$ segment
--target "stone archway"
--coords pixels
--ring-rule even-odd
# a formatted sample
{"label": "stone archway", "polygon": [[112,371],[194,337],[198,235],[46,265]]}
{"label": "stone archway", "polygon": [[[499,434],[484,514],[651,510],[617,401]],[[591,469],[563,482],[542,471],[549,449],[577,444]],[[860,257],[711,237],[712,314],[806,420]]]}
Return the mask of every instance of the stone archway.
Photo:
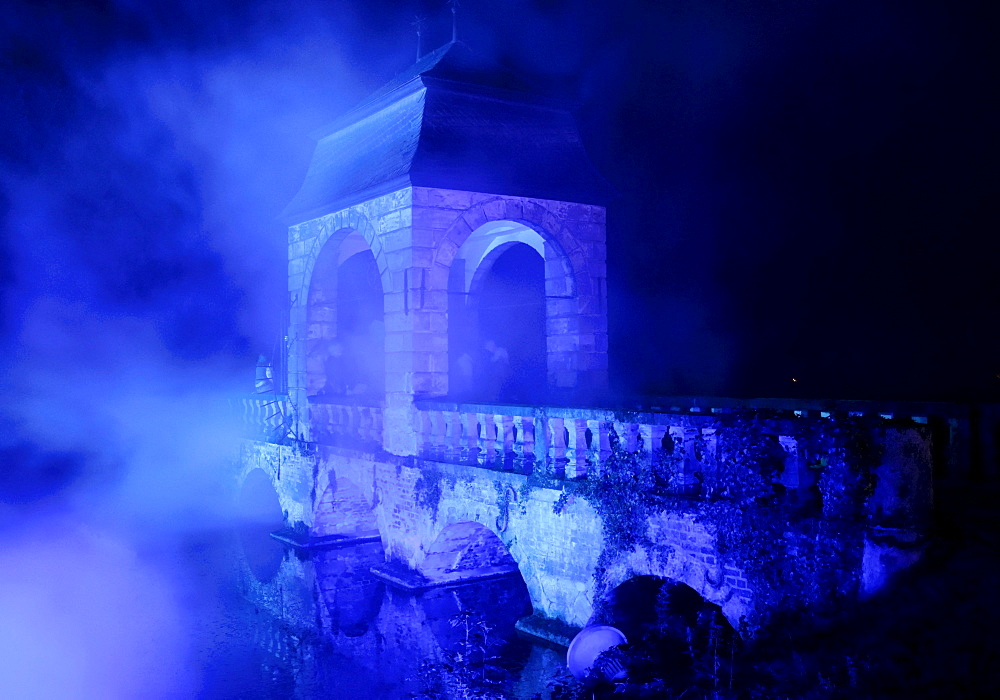
{"label": "stone archway", "polygon": [[426,550],[417,570],[432,582],[440,583],[502,576],[519,572],[517,564],[499,537],[485,526],[474,521],[461,521],[446,525]]}
{"label": "stone archway", "polygon": [[384,390],[384,286],[378,259],[364,235],[358,230],[344,228],[331,234],[320,247],[314,260],[306,287],[304,367],[306,393],[311,396],[380,395]]}
{"label": "stone archway", "polygon": [[[516,240],[536,248],[544,260],[544,274],[546,342],[546,384],[555,389],[601,389],[606,383],[607,351],[603,254],[599,260],[589,260],[587,250],[555,214],[537,201],[499,196],[466,209],[450,226],[436,249],[431,274],[441,276],[434,284],[449,287],[449,306],[453,305],[459,293],[468,293],[472,275],[460,261],[468,247],[486,234],[502,243]],[[490,251],[489,245],[479,244],[471,258],[476,268]],[[524,235],[524,231],[533,232],[535,239]]]}
{"label": "stone archway", "polygon": [[520,228],[523,233],[532,235],[536,240],[469,240],[463,248],[471,249],[456,259],[449,291],[449,346],[454,349],[450,357],[451,395],[461,400],[525,403],[544,401],[547,363],[545,273],[541,237],[530,229]]}

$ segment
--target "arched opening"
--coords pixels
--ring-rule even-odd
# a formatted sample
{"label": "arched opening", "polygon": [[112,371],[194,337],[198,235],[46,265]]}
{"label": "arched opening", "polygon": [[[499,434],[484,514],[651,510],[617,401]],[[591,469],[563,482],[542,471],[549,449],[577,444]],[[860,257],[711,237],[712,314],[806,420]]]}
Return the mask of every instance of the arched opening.
{"label": "arched opening", "polygon": [[307,310],[307,330],[306,385],[309,396],[325,398],[351,396],[379,399],[384,395],[384,304],[381,278],[375,258],[365,239],[358,232],[346,232],[330,238],[318,255],[310,282]]}
{"label": "arched opening", "polygon": [[545,242],[537,232],[519,223],[495,220],[474,231],[460,249],[452,265],[449,286],[449,339],[451,392],[456,398],[485,401],[528,402],[544,398],[547,381],[546,317],[547,311]]}
{"label": "arched opening", "polygon": [[338,535],[349,537],[360,537],[378,534],[376,519],[371,506],[359,487],[346,478],[336,478],[325,490],[315,508],[312,532],[315,537]]}
{"label": "arched opening", "polygon": [[284,548],[280,543],[270,536],[271,532],[281,529],[283,525],[283,514],[278,495],[269,476],[260,468],[251,471],[243,482],[238,503],[237,522],[240,538],[249,568],[258,581],[266,582],[272,580],[277,574],[284,556]]}
{"label": "arched opening", "polygon": [[657,684],[665,690],[681,690],[695,686],[702,682],[711,683],[730,674],[732,670],[729,666],[741,642],[719,607],[705,600],[693,589],[685,584],[654,576],[637,576],[626,581],[611,591],[596,609],[592,624],[612,625],[622,631],[628,640],[628,649],[622,661],[627,668],[630,680]]}

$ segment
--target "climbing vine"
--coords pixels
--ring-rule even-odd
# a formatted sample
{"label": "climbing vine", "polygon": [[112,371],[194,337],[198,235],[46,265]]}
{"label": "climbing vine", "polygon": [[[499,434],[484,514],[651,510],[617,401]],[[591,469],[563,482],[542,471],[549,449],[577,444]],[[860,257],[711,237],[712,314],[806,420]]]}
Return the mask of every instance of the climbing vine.
{"label": "climbing vine", "polygon": [[[836,604],[835,598],[857,584],[850,573],[859,571],[859,548],[843,544],[859,540],[864,523],[865,503],[875,489],[875,470],[880,458],[872,426],[861,419],[840,419],[819,424],[779,425],[774,417],[755,412],[724,415],[716,422],[717,449],[712,451],[701,432],[692,443],[690,465],[685,465],[685,454],[672,442],[646,453],[640,436],[635,450],[628,450],[613,429],[610,435],[610,455],[585,480],[560,482],[561,492],[553,505],[553,513],[562,514],[575,494],[587,500],[602,520],[604,544],[595,574],[598,591],[604,589],[606,568],[622,555],[641,545],[662,558],[670,554],[660,544],[648,540],[648,518],[658,512],[677,510],[689,512],[714,535],[720,570],[739,569],[754,592],[758,610],[778,609],[789,605],[788,595],[818,603]],[[815,482],[790,493],[781,481],[789,456],[779,442],[778,433],[798,435],[800,455]]]}
{"label": "climbing vine", "polygon": [[417,504],[429,510],[433,520],[436,520],[438,509],[443,492],[442,486],[443,474],[437,467],[428,464],[421,467],[419,476],[414,484],[414,490]]}

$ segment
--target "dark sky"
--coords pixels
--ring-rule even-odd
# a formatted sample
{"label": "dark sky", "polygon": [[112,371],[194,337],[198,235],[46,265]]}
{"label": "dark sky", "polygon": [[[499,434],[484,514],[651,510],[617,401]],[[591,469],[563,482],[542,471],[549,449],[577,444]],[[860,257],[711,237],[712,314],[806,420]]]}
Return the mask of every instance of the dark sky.
{"label": "dark sky", "polygon": [[[622,391],[746,396],[993,400],[1000,399],[997,260],[997,58],[987,13],[971,4],[863,1],[544,2],[464,0],[459,14],[462,39],[575,105],[587,150],[621,197],[608,208],[612,374]],[[3,302],[0,312],[7,381],[22,392],[45,374],[67,382],[113,381],[123,371],[234,377],[274,341],[285,281],[284,231],[274,219],[301,183],[312,149],[308,133],[353,105],[413,60],[413,15],[428,16],[427,49],[447,40],[451,22],[443,2],[225,1],[14,2],[0,11],[0,202]]]}

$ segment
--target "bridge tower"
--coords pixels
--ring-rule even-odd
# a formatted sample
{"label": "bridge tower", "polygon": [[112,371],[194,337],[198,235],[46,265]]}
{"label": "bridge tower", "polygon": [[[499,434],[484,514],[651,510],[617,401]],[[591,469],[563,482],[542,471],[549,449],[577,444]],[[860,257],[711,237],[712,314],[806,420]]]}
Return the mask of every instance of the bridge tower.
{"label": "bridge tower", "polygon": [[[303,185],[282,216],[289,225],[289,290],[292,301],[288,369],[289,395],[300,417],[298,432],[310,440],[309,407],[326,402],[378,402],[383,408],[382,447],[395,455],[415,454],[414,398],[463,395],[464,400],[527,402],[526,387],[545,396],[594,397],[607,386],[607,354],[605,208],[611,189],[590,164],[569,110],[532,94],[518,78],[486,63],[464,44],[454,41],[425,56],[342,118],[314,134],[318,143]],[[521,394],[490,396],[466,365],[495,334],[508,349],[513,373],[537,371],[538,382],[521,382]],[[500,267],[504,269],[509,305],[488,300]],[[537,314],[521,320],[509,310],[523,303]],[[521,323],[523,338],[510,330]]]}

